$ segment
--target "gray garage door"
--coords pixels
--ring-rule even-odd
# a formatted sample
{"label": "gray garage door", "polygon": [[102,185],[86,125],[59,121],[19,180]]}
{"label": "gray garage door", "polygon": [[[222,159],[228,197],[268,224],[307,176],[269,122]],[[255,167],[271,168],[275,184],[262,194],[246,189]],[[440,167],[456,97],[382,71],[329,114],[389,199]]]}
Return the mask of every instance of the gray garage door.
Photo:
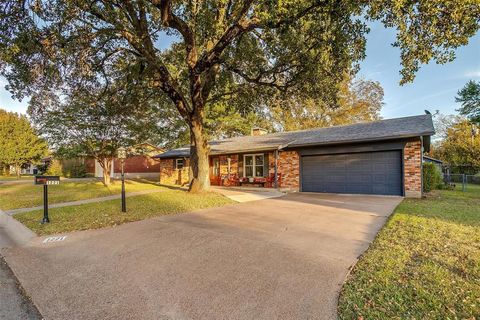
{"label": "gray garage door", "polygon": [[306,156],[302,156],[302,191],[307,192],[345,193],[360,194],[402,195],[401,151],[383,151],[381,152],[355,153],[345,154]]}

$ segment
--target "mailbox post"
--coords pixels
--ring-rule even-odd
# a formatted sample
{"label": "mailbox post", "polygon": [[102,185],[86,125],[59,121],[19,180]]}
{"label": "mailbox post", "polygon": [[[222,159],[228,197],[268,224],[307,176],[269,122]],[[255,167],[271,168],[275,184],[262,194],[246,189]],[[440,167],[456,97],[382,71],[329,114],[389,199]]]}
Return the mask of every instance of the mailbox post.
{"label": "mailbox post", "polygon": [[124,147],[120,147],[117,152],[117,155],[118,157],[121,161],[121,179],[122,183],[121,198],[121,203],[122,201],[121,208],[122,212],[126,212],[126,199],[125,192],[124,173],[124,164],[126,157],[126,150]]}
{"label": "mailbox post", "polygon": [[43,194],[44,206],[44,214],[43,218],[41,222],[43,224],[48,223],[50,222],[48,212],[48,185],[58,185],[60,182],[60,177],[58,176],[35,176],[35,180],[34,181],[35,185],[43,185],[44,195]]}

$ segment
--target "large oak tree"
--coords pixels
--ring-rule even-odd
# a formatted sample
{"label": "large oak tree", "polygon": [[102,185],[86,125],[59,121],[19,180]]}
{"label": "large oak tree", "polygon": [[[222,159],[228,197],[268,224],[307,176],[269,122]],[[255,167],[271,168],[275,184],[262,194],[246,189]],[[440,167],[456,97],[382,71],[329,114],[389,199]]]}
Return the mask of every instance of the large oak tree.
{"label": "large oak tree", "polygon": [[[406,1],[304,0],[126,0],[121,1],[83,0],[54,0],[44,1],[6,0],[1,3],[0,54],[3,75],[9,80],[11,91],[19,98],[47,86],[51,88],[82,85],[86,82],[106,82],[109,76],[116,73],[132,73],[146,81],[147,86],[163,93],[175,107],[190,129],[193,180],[190,186],[193,191],[208,189],[208,147],[204,129],[206,105],[225,97],[253,104],[257,98],[279,91],[289,94],[321,95],[326,104],[335,105],[335,97],[344,74],[355,70],[355,63],[364,56],[366,26],[365,21],[369,19],[381,20],[387,27],[396,27],[399,33],[394,45],[400,47],[402,66],[402,82],[411,81],[420,65],[433,60],[443,63],[454,59],[453,49],[466,43],[478,29],[480,13],[478,0],[467,0],[460,3],[455,0]],[[160,50],[164,33],[174,36],[177,40],[170,50]],[[115,63],[120,59],[128,62],[124,64]]]}

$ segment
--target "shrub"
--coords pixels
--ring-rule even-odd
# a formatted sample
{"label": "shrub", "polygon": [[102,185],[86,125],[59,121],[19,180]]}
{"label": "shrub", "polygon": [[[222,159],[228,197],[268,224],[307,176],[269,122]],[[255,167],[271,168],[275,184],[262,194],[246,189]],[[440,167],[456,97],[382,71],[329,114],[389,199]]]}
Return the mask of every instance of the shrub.
{"label": "shrub", "polygon": [[65,158],[60,160],[62,165],[62,168],[63,176],[69,178],[82,178],[86,176],[87,172],[86,173],[86,168],[81,158],[65,159]]}
{"label": "shrub", "polygon": [[59,160],[52,160],[46,172],[46,175],[61,176],[63,176],[62,166]]}
{"label": "shrub", "polygon": [[478,173],[476,173],[472,178],[472,183],[475,184],[480,184],[480,172]]}
{"label": "shrub", "polygon": [[430,192],[431,190],[438,189],[443,187],[442,182],[442,178],[440,173],[436,165],[432,163],[423,163],[423,188],[425,192]]}
{"label": "shrub", "polygon": [[40,175],[44,174],[46,173],[48,169],[48,165],[46,164],[38,164],[37,167],[38,172],[36,172]]}
{"label": "shrub", "polygon": [[69,173],[69,177],[74,178],[82,178],[86,177],[87,174],[85,165],[81,164],[77,164],[71,167],[71,171]]}

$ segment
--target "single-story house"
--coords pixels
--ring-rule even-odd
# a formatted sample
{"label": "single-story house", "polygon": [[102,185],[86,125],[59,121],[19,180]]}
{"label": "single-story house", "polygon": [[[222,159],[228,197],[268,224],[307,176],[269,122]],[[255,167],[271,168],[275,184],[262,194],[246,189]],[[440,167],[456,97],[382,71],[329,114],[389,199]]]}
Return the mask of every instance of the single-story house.
{"label": "single-story house", "polygon": [[[251,184],[263,186],[270,186],[292,191],[361,194],[396,195],[410,197],[420,197],[422,193],[422,169],[423,153],[429,151],[431,135],[435,134],[431,114],[415,116],[348,125],[269,134],[258,128],[252,129],[252,135],[213,141],[209,142],[210,148],[210,181],[212,185],[240,185]],[[160,183],[185,185],[189,180],[189,146],[167,151],[156,156],[160,161]]]}
{"label": "single-story house", "polygon": [[[162,153],[163,149],[148,143],[143,143],[128,149],[128,156],[125,160],[124,167],[125,178],[148,178],[158,180],[160,169],[160,162],[154,157]],[[98,161],[95,158],[87,157],[84,163],[86,168],[87,174],[92,175],[99,178],[103,178],[103,170]],[[121,161],[115,158],[112,165],[110,176],[113,178],[120,178],[121,174]]]}
{"label": "single-story house", "polygon": [[[20,169],[20,174],[23,175],[33,175],[37,174],[39,169],[39,165],[44,165],[50,161],[50,157],[44,157],[46,158],[42,158],[39,162],[34,164],[34,163],[29,162],[22,165]],[[15,166],[9,166],[9,173],[10,175],[14,175],[16,174],[16,170]]]}

